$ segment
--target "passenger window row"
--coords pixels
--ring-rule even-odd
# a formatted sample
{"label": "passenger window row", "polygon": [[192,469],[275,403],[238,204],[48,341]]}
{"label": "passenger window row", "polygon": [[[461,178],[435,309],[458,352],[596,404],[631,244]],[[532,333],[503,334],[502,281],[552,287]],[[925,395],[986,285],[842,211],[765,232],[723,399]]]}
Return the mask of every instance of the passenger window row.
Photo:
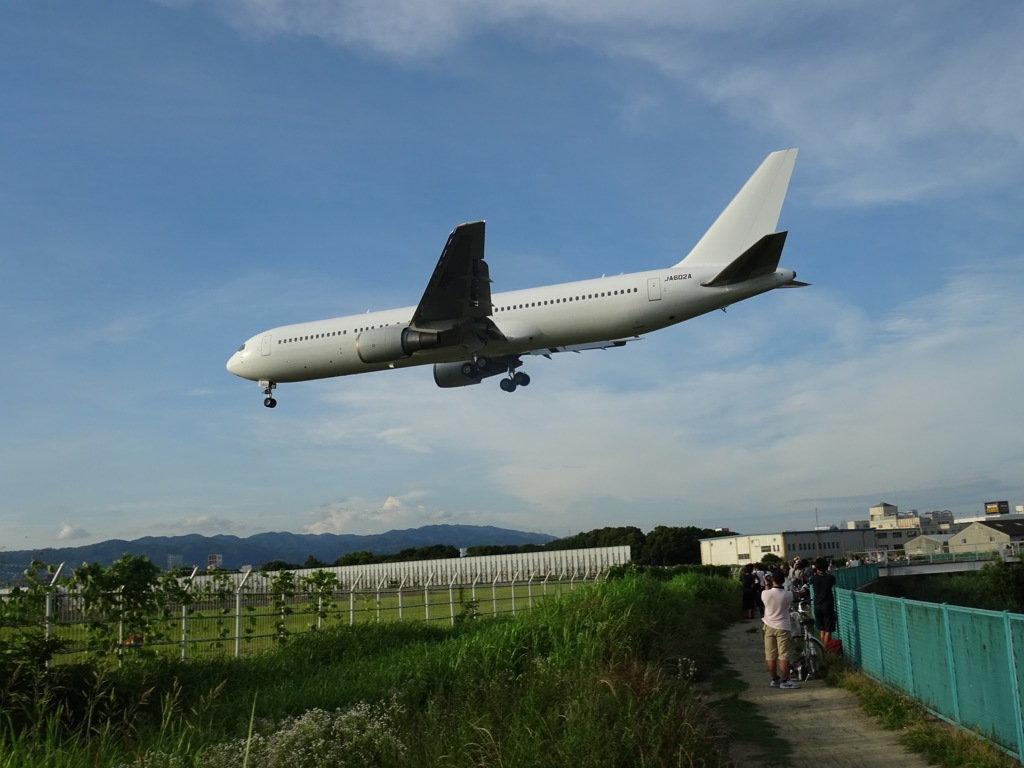
{"label": "passenger window row", "polygon": [[[638,288],[608,291],[583,295],[505,306],[494,307],[494,311],[501,312],[519,309],[596,299],[628,294],[638,292]],[[277,340],[277,345],[348,335],[346,330],[286,338]],[[373,329],[378,326],[370,326],[352,329],[354,334]]]}
{"label": "passenger window row", "polygon": [[638,288],[631,289],[608,291],[590,294],[574,296],[549,300],[495,307],[495,312],[501,312],[519,309],[563,303],[575,302],[621,295],[638,292]]}

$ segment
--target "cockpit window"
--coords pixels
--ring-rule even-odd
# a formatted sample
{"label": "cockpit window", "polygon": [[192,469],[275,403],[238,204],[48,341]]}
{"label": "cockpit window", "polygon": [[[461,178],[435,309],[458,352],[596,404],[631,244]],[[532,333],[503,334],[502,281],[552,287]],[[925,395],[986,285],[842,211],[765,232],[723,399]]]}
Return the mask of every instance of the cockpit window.
{"label": "cockpit window", "polygon": [[240,352],[244,351],[246,346],[246,345],[244,342],[239,348],[237,351]]}

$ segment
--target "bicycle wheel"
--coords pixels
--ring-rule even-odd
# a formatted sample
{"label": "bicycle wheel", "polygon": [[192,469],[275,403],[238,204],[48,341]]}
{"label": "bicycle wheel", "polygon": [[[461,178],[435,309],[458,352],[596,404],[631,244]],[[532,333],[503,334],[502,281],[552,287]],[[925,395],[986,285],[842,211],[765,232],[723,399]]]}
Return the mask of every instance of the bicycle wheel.
{"label": "bicycle wheel", "polygon": [[821,677],[822,667],[824,655],[824,647],[818,639],[812,636],[808,636],[805,641],[805,645],[802,662],[802,680],[817,679]]}
{"label": "bicycle wheel", "polygon": [[798,680],[804,680],[807,666],[807,657],[806,644],[803,636],[797,635],[792,638],[793,642],[793,651],[790,657],[790,668]]}

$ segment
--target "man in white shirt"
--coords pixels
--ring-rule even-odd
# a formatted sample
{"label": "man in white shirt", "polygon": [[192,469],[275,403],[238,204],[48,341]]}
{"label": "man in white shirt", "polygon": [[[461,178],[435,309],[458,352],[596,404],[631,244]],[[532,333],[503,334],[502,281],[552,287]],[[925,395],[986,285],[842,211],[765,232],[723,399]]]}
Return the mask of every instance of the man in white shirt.
{"label": "man in white shirt", "polygon": [[771,677],[771,686],[783,689],[791,689],[800,688],[799,684],[789,680],[792,645],[790,611],[793,599],[792,593],[784,589],[784,576],[781,570],[777,569],[766,575],[766,588],[762,595],[765,611],[763,619],[764,627],[764,643],[767,667]]}

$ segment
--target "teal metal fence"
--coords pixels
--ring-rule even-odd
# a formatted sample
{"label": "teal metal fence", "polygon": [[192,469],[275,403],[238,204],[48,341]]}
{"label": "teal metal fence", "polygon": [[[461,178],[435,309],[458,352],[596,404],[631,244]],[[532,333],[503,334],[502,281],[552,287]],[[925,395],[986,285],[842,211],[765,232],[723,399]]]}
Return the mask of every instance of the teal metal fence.
{"label": "teal metal fence", "polygon": [[879,577],[879,569],[877,565],[862,565],[857,567],[837,569],[834,573],[837,588],[845,590],[855,590],[878,579]]}
{"label": "teal metal fence", "polygon": [[1024,615],[963,608],[856,592],[851,584],[868,575],[868,568],[844,569],[843,573],[861,571],[866,573],[847,575],[836,591],[839,630],[844,656],[870,676],[906,693],[939,717],[989,739],[1020,760],[1024,760],[1024,698]]}

